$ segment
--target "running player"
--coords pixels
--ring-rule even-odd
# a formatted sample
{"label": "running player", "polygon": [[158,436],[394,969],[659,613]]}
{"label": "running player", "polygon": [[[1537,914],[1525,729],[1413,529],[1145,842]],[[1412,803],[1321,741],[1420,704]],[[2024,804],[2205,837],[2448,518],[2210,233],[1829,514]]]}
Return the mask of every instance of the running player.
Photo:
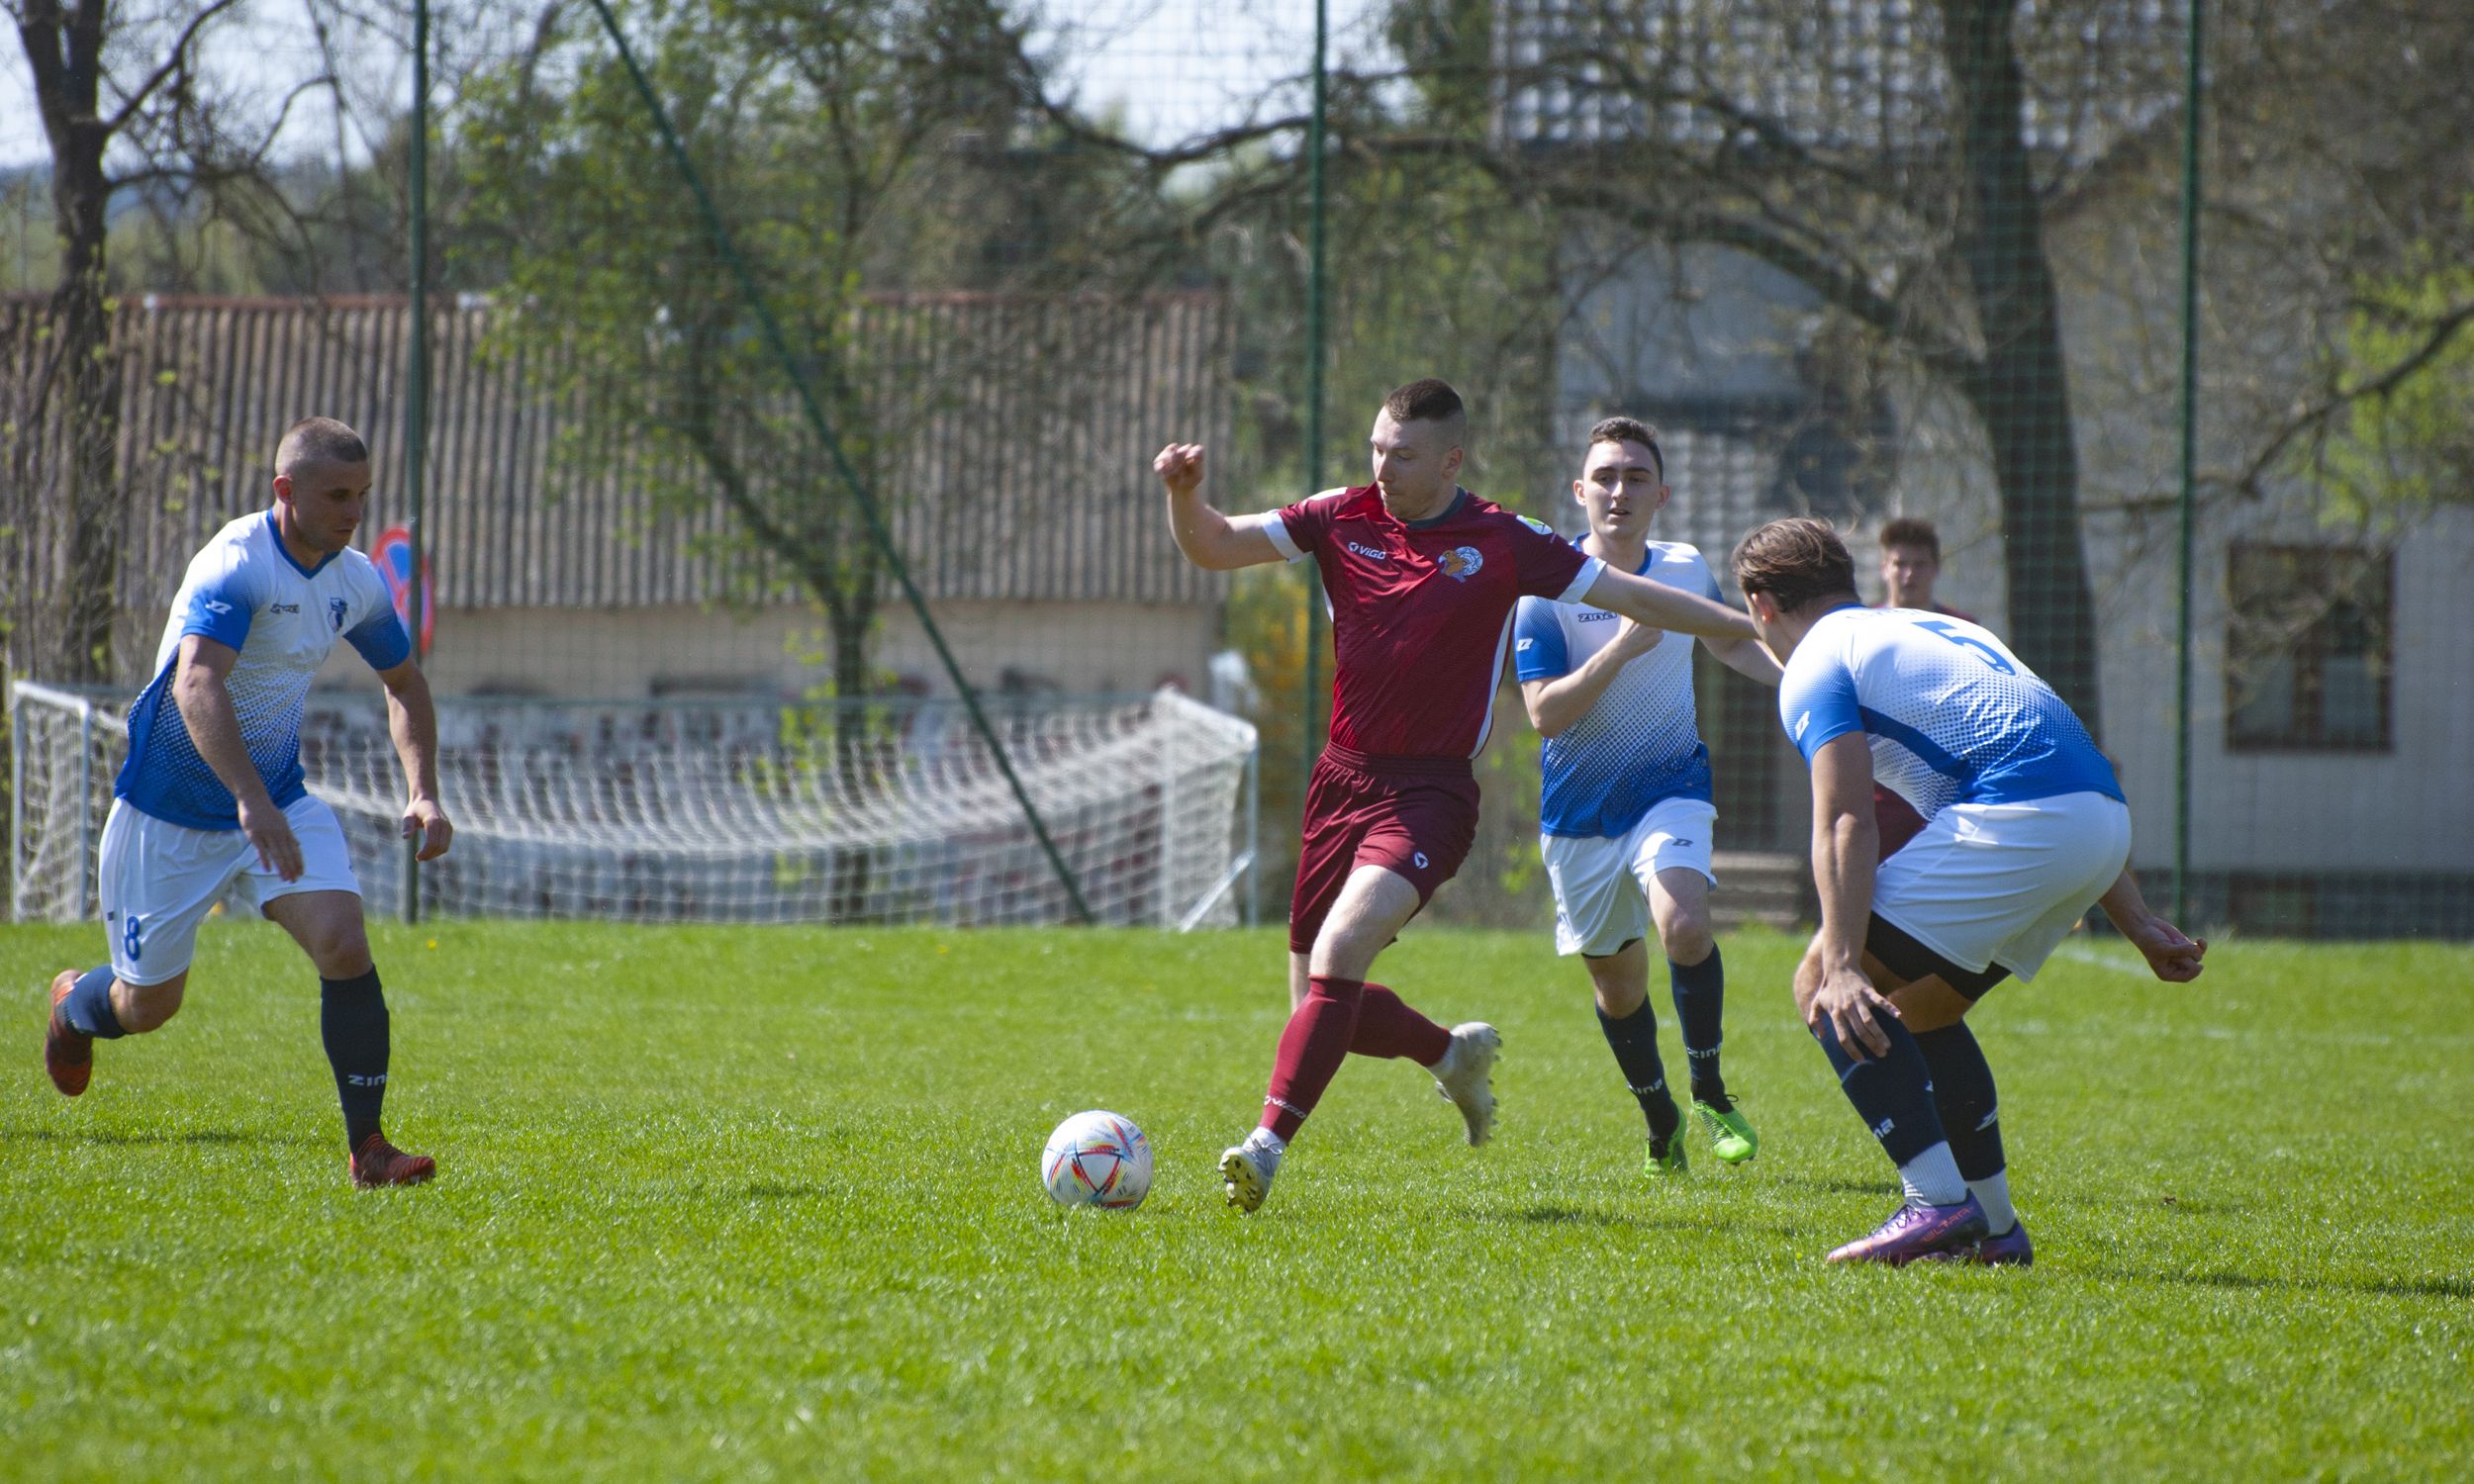
{"label": "running player", "polygon": [[[1678,1114],[1658,1050],[1656,1014],[1647,1001],[1646,932],[1655,923],[1686,1053],[1692,1105],[1719,1160],[1738,1164],[1756,1156],[1759,1138],[1727,1092],[1720,1062],[1725,967],[1708,922],[1714,808],[1708,752],[1696,728],[1691,640],[1594,608],[1524,596],[1515,622],[1514,662],[1529,715],[1542,736],[1541,853],[1557,899],[1557,952],[1582,956],[1593,985],[1599,1025],[1650,1128],[1644,1172],[1654,1180],[1681,1175],[1688,1169]],[[1610,417],[1591,427],[1581,475],[1571,488],[1590,525],[1580,549],[1619,570],[1718,601],[1721,592],[1702,554],[1692,545],[1649,539],[1650,525],[1670,499],[1655,430],[1631,417]],[[1754,639],[1701,639],[1718,660],[1774,689],[1779,667]]]}
{"label": "running player", "polygon": [[434,780],[435,720],[428,689],[381,579],[367,558],[349,547],[373,478],[367,447],[349,426],[316,417],[289,427],[276,450],[273,509],[229,522],[193,560],[172,604],[151,680],[129,713],[131,747],[102,835],[98,877],[112,962],[89,972],[65,971],[52,981],[44,1063],[57,1089],[73,1098],[88,1086],[94,1041],[157,1030],[181,1006],[198,925],[236,877],[245,881],[264,915],[282,925],[308,954],[322,978],[322,1033],[343,1110],[350,1179],[361,1186],[420,1183],[434,1174],[433,1160],[397,1150],[380,1131],[390,1053],[389,1016],[364,931],[361,901],[340,828],[330,807],[306,791],[299,751],[303,703],[313,678],[338,638],[350,643],[386,685],[391,733],[411,788],[400,831],[421,840],[420,860],[442,856],[452,837]]}
{"label": "running player", "polygon": [[[2147,908],[2128,868],[2132,818],[2112,769],[2072,711],[1991,633],[1971,623],[1908,609],[1865,609],[1856,595],[1850,554],[1825,522],[1789,518],[1758,528],[1735,551],[1732,568],[1768,648],[1783,663],[1780,720],[1811,766],[1814,808],[1813,865],[1824,920],[1794,979],[1797,1002],[1851,1101],[1898,1169],[1906,1199],[1875,1233],[1831,1252],[1830,1260],[1907,1261],[1931,1255],[2027,1264],[2033,1250],[2009,1194],[1992,1073],[1963,1018],[1987,989],[2012,974],[2031,980],[2061,938],[2097,904],[2167,982],[2196,979],[2206,949]],[[1928,819],[1922,834],[1888,860],[1879,860],[1868,791],[1876,775]]]}
{"label": "running player", "polygon": [[1221,571],[1285,559],[1317,561],[1330,601],[1336,658],[1329,742],[1309,781],[1290,925],[1291,1015],[1281,1039],[1260,1125],[1219,1165],[1230,1203],[1248,1212],[1261,1206],[1285,1149],[1348,1054],[1411,1059],[1428,1068],[1463,1115],[1470,1144],[1483,1144],[1494,1119],[1490,1075],[1500,1036],[1476,1021],[1446,1031],[1367,976],[1376,958],[1459,866],[1474,840],[1478,796],[1470,762],[1485,742],[1515,601],[1524,594],[1595,603],[1647,623],[1723,638],[1753,635],[1745,615],[1706,599],[1607,567],[1551,531],[1457,487],[1467,429],[1462,400],[1447,384],[1430,378],[1395,389],[1374,420],[1371,484],[1324,492],[1279,510],[1231,519],[1202,502],[1203,448],[1173,443],[1155,458],[1177,545],[1196,566]]}

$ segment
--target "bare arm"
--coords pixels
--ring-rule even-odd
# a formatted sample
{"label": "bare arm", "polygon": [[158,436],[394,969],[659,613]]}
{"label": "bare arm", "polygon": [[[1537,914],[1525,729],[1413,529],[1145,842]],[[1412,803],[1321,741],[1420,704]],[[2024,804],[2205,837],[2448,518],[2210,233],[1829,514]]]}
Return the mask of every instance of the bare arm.
{"label": "bare arm", "polygon": [[1741,639],[1720,639],[1703,636],[1700,642],[1721,663],[1753,680],[1772,689],[1778,688],[1782,681],[1782,669],[1766,647],[1757,640]]}
{"label": "bare arm", "polygon": [[171,696],[192,741],[204,761],[235,797],[240,829],[256,853],[260,866],[275,871],[284,881],[298,881],[304,870],[299,844],[281,810],[276,807],[247,751],[226,681],[238,658],[238,650],[203,635],[193,634],[181,638]]}
{"label": "bare arm", "polygon": [[1629,661],[1651,651],[1665,636],[1662,630],[1646,627],[1627,619],[1617,635],[1576,668],[1563,676],[1522,682],[1522,696],[1533,726],[1545,737],[1554,737],[1587,714]]}
{"label": "bare arm", "polygon": [[1815,941],[1822,981],[1808,1010],[1808,1022],[1818,1032],[1826,1020],[1842,1047],[1855,1057],[1886,1054],[1890,1045],[1880,1021],[1896,1014],[1891,1004],[1871,983],[1862,967],[1879,852],[1871,792],[1873,779],[1867,740],[1862,732],[1852,732],[1827,742],[1813,758],[1811,771],[1814,813],[1812,861],[1823,920]]}
{"label": "bare arm", "polygon": [[1169,517],[1175,542],[1189,561],[1205,570],[1231,570],[1283,560],[1283,555],[1269,535],[1258,527],[1237,525],[1201,500],[1198,490],[1203,477],[1204,451],[1201,445],[1169,444],[1155,459],[1154,468],[1167,492]]}
{"label": "bare arm", "polygon": [[1606,567],[1579,600],[1592,606],[1619,613],[1649,627],[1721,639],[1758,637],[1750,618],[1739,610],[1657,581]]}
{"label": "bare arm", "polygon": [[409,659],[377,674],[386,688],[390,733],[407,779],[409,797],[398,833],[405,838],[419,837],[422,842],[415,859],[427,862],[447,853],[453,831],[439,801],[436,775],[437,733],[433,701],[425,676],[414,659]]}
{"label": "bare arm", "polygon": [[2131,943],[2140,949],[2157,978],[2169,982],[2190,982],[2202,973],[2206,941],[2191,939],[2147,906],[2128,866],[2099,902],[2108,917]]}

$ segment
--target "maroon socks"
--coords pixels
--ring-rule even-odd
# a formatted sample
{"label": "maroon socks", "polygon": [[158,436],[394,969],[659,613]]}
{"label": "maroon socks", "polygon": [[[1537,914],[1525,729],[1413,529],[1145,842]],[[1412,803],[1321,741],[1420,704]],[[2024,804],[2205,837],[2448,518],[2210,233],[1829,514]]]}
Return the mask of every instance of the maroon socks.
{"label": "maroon socks", "polygon": [[1307,997],[1293,1010],[1281,1038],[1261,1123],[1283,1142],[1292,1139],[1349,1054],[1388,1059],[1405,1057],[1430,1067],[1441,1061],[1451,1048],[1450,1032],[1413,1009],[1387,988],[1359,981],[1318,975],[1310,978]]}

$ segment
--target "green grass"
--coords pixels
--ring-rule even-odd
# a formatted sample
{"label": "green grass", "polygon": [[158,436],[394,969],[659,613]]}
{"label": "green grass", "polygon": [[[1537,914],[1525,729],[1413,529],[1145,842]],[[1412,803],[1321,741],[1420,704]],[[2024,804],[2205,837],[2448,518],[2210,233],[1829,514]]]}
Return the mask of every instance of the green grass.
{"label": "green grass", "polygon": [[[1381,974],[1440,1018],[1490,1017],[1506,1034],[1501,1137],[1477,1153],[1412,1067],[1353,1062],[1254,1219],[1220,1206],[1212,1163],[1252,1119],[1285,1003],[1275,935],[749,931],[455,924],[378,933],[396,1032],[391,1132],[440,1159],[441,1179],[421,1191],[349,1191],[308,969],[271,927],[219,921],[206,928],[187,1010],[160,1035],[100,1047],[94,1089],[71,1104],[38,1070],[40,984],[98,953],[95,929],[0,928],[14,1071],[0,1079],[0,1474],[12,1477],[1353,1478],[2460,1476],[2473,1458],[2474,958],[2448,947],[2224,945],[2201,985],[2171,989],[2127,972],[2118,945],[2074,943],[2036,985],[2002,987],[1979,1014],[2040,1264],[2028,1272],[1830,1270],[1819,1254],[1888,1211],[1888,1172],[1791,1015],[1785,938],[1731,939],[1730,1073],[1765,1139],[1758,1161],[1658,1190],[1638,1179],[1639,1121],[1595,1031],[1580,974],[1537,937],[1413,931]],[[1066,1113],[1097,1105],[1132,1115],[1156,1140],[1159,1179],[1139,1213],[1059,1212],[1035,1181],[1041,1138]]]}

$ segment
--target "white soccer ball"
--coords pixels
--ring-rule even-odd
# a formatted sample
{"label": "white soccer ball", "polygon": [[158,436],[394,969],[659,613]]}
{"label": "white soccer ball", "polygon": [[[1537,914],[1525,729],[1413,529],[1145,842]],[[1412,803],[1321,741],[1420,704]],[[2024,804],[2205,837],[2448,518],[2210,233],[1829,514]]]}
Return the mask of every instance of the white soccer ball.
{"label": "white soccer ball", "polygon": [[1133,1209],[1145,1198],[1153,1176],[1153,1157],[1149,1140],[1133,1122],[1113,1112],[1094,1110],[1075,1114],[1060,1124],[1047,1140],[1041,1159],[1041,1178],[1050,1196],[1065,1207],[1095,1206],[1111,1209]]}

